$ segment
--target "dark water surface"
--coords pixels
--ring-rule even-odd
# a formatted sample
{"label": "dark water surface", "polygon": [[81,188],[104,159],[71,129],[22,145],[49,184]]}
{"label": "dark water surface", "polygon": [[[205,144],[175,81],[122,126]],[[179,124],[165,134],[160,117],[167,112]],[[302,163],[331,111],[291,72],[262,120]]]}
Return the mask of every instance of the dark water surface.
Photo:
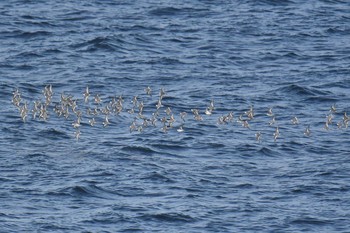
{"label": "dark water surface", "polygon": [[[0,161],[0,232],[284,232],[350,232],[350,129],[346,128],[343,119],[344,112],[350,112],[350,1],[331,0],[289,1],[268,0],[260,1],[243,0],[239,1],[135,1],[28,1],[9,0],[0,2]],[[49,114],[47,121],[40,119],[33,120],[30,111],[24,124],[17,108],[11,104],[12,94],[17,87],[22,97],[21,107],[27,100],[29,111],[33,108],[33,101],[44,101],[43,88],[52,83],[53,91],[52,103],[47,107]],[[129,127],[138,115],[138,107],[132,115],[126,112],[132,108],[133,95],[144,102],[144,116],[150,118],[155,111],[160,87],[166,91],[156,126],[144,127],[142,132],[129,132]],[[97,93],[102,97],[101,108],[107,105],[113,96],[123,96],[123,110],[119,115],[109,114],[110,125],[103,127],[104,115],[96,116],[96,126],[90,127],[86,108],[98,106],[92,100]],[[74,137],[75,130],[71,124],[77,119],[72,110],[68,119],[56,115],[53,110],[63,92],[76,98],[78,107],[83,113],[78,142]],[[170,107],[176,121],[166,134],[161,129],[166,107]],[[254,119],[249,120],[250,128],[245,128],[237,121],[241,113],[245,119],[251,105],[254,109]],[[234,112],[234,121],[218,125],[218,117]],[[182,123],[179,112],[188,112],[182,134],[176,130]],[[265,114],[272,106],[277,124],[269,126],[270,117]],[[210,117],[203,113],[212,99],[216,105]],[[195,121],[190,109],[199,109],[204,121]],[[90,103],[84,104],[83,93],[87,85],[90,89]],[[333,117],[328,130],[323,127],[330,113]],[[144,90],[148,85],[154,90],[151,98]],[[273,135],[278,125],[280,134],[275,143]],[[300,124],[294,126],[290,121],[296,115]],[[311,131],[310,137],[303,135],[307,125]],[[262,132],[261,142],[256,141],[255,133]],[[137,128],[141,126],[142,120],[136,119]],[[332,104],[337,108],[335,113],[330,111]]]}

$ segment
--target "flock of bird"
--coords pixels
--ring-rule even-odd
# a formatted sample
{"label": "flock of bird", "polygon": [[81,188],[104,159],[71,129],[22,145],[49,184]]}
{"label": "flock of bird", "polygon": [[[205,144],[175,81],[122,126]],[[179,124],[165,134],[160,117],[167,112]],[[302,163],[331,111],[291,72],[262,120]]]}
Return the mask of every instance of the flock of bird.
{"label": "flock of bird", "polygon": [[[74,135],[78,141],[81,134],[81,128],[83,120],[92,127],[96,126],[98,118],[103,118],[102,123],[103,127],[108,127],[111,123],[109,119],[114,115],[116,116],[124,112],[134,117],[129,128],[130,133],[136,131],[141,132],[146,128],[150,126],[157,127],[157,122],[161,121],[161,130],[165,133],[174,128],[180,133],[185,132],[184,124],[188,115],[192,113],[194,121],[203,121],[203,114],[207,115],[208,117],[212,115],[215,109],[214,100],[211,100],[209,104],[204,110],[196,109],[191,109],[191,112],[179,112],[180,119],[180,123],[175,126],[174,124],[177,120],[171,108],[163,106],[163,100],[166,95],[165,90],[161,87],[155,108],[151,115],[144,114],[144,103],[138,96],[134,96],[131,101],[132,105],[130,109],[124,109],[124,98],[121,96],[111,98],[108,103],[104,104],[99,94],[91,95],[88,86],[82,94],[83,99],[75,98],[71,95],[67,95],[61,93],[59,102],[52,103],[53,92],[52,85],[46,85],[43,91],[43,100],[35,100],[31,109],[29,109],[29,103],[22,101],[22,97],[21,92],[17,89],[13,92],[12,103],[18,110],[22,121],[26,122],[30,115],[33,120],[37,119],[47,121],[49,117],[49,110],[52,109],[59,116],[69,120],[76,119],[72,122],[72,126],[75,130]],[[236,121],[244,128],[250,129],[250,123],[255,117],[254,106],[250,106],[249,110],[240,114]],[[266,114],[270,119],[268,123],[270,127],[274,127],[274,133],[271,135],[275,143],[280,136],[280,130],[273,112],[273,108],[268,108]],[[333,122],[334,116],[337,112],[336,106],[332,105],[327,115],[324,124],[324,130],[329,130],[330,126]],[[227,114],[218,116],[217,124],[222,125],[234,122],[234,114],[232,111]],[[345,111],[341,120],[336,123],[338,129],[343,128],[347,130],[350,118]],[[261,142],[263,133],[260,130],[254,133],[256,141]],[[309,124],[304,131],[304,137],[311,137],[311,131]],[[147,96],[152,97],[152,90],[149,86],[143,90]],[[293,125],[299,125],[299,119],[295,116],[289,121]],[[79,102],[83,102],[83,106],[78,105]],[[87,113],[83,117],[83,110]]]}

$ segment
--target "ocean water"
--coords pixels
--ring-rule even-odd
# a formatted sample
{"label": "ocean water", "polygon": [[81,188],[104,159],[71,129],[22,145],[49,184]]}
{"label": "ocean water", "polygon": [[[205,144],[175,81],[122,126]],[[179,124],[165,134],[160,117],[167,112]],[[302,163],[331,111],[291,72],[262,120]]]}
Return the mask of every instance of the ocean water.
{"label": "ocean water", "polygon": [[[344,113],[350,114],[350,1],[333,0],[287,1],[270,0],[208,1],[202,0],[182,1],[52,1],[6,0],[0,2],[0,161],[0,232],[350,232],[350,129],[345,126]],[[61,95],[77,103],[76,109],[81,112],[81,123],[78,131],[71,125],[78,119],[70,106],[67,118],[55,113],[54,108],[62,106]],[[33,101],[45,102],[44,88],[52,84],[53,94],[47,108],[48,118],[32,117]],[[123,100],[120,113],[102,113],[107,106],[111,107],[120,96]],[[154,127],[149,120],[155,112],[161,88],[165,91]],[[21,101],[18,108],[11,103],[16,88],[20,93]],[[19,108],[23,109],[26,102],[29,108],[24,122],[21,118]],[[227,115],[233,112],[233,120],[220,123],[219,118]],[[88,85],[90,93],[89,102],[85,104],[83,93]],[[206,115],[205,110],[214,100],[214,108],[211,115]],[[202,120],[195,120],[191,109],[198,109]],[[165,111],[169,106],[175,119],[173,124]],[[267,115],[269,107],[273,112],[276,122],[270,125],[272,117]],[[94,103],[94,97],[98,94],[101,98],[101,104]],[[99,110],[97,115],[88,114],[89,108]],[[188,113],[184,122],[180,117],[179,112]],[[299,124],[291,124],[292,117],[298,117]],[[97,121],[93,127],[88,124],[93,117]],[[139,99],[134,108],[132,101],[135,95]],[[153,95],[147,95],[145,89],[149,86]],[[141,115],[138,109],[142,101],[144,107]],[[129,132],[134,121],[137,130]],[[104,128],[106,114],[110,124]],[[261,140],[256,140],[257,132],[261,132]],[[184,133],[176,131],[183,124]],[[279,136],[274,140],[277,126],[279,130]],[[249,124],[249,128],[242,126],[244,120]],[[304,134],[308,126],[311,134]],[[254,118],[249,119],[250,108]],[[166,120],[164,133],[162,119]],[[143,117],[149,125],[145,127]]]}

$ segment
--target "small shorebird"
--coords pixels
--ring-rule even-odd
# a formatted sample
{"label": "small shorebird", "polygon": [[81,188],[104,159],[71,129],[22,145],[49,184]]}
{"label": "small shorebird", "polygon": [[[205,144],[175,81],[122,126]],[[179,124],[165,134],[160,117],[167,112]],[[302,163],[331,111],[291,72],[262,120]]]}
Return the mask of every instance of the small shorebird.
{"label": "small shorebird", "polygon": [[272,119],[269,123],[270,127],[271,126],[275,124],[276,122],[275,117],[274,115]]}
{"label": "small shorebird", "polygon": [[[44,120],[45,121],[47,120],[48,116],[46,105],[42,104],[41,103],[40,110],[39,118]],[[68,106],[67,109],[67,113],[64,113],[69,115],[68,110]],[[66,119],[68,118],[67,116]]]}
{"label": "small shorebird", "polygon": [[162,87],[160,90],[159,96],[160,100],[161,98],[162,100],[165,95],[166,94],[164,89]]}
{"label": "small shorebird", "polygon": [[48,85],[44,88],[43,92],[45,97],[45,101],[46,99],[45,103],[47,106],[51,103],[51,99],[53,94],[52,85],[50,85],[52,84]]}
{"label": "small shorebird", "polygon": [[138,102],[137,98],[139,97],[137,95],[133,97],[132,102],[134,107],[136,107]]}
{"label": "small shorebird", "polygon": [[326,130],[329,130],[329,124],[327,120],[325,123],[324,129]]}
{"label": "small shorebird", "polygon": [[131,133],[137,129],[136,121],[134,120],[130,126],[129,129],[130,129],[130,133]]}
{"label": "small shorebird", "polygon": [[274,116],[273,111],[272,113],[272,108],[269,108],[268,111],[267,116],[271,116],[270,117]]}
{"label": "small shorebird", "polygon": [[89,120],[89,124],[92,126],[96,125],[95,124],[95,118],[93,118]]}
{"label": "small shorebird", "polygon": [[80,122],[80,118],[78,117],[76,121],[72,123],[72,126],[75,128],[79,128],[81,126]]}
{"label": "small shorebird", "polygon": [[138,105],[139,109],[139,114],[142,114],[144,108],[144,104],[142,100],[140,103],[139,101],[139,107]]}
{"label": "small shorebird", "polygon": [[249,111],[245,112],[245,113],[250,121],[251,120],[255,117],[254,116],[253,105],[252,107],[251,105]]}
{"label": "small shorebird", "polygon": [[144,120],[143,118],[143,123],[142,124],[143,128],[147,128],[149,124],[149,121],[145,118]]}
{"label": "small shorebird", "polygon": [[334,117],[334,115],[330,114],[327,116],[327,122],[328,124],[332,124],[332,121]]}
{"label": "small shorebird", "polygon": [[225,116],[220,116],[217,121],[217,124],[225,124],[226,123],[225,120]]}
{"label": "small shorebird", "polygon": [[332,113],[336,113],[336,108],[335,104],[333,104],[330,109],[331,114]]}
{"label": "small shorebird", "polygon": [[205,113],[207,115],[211,115],[214,109],[214,100],[211,100],[211,101],[208,107],[206,108]]}
{"label": "small shorebird", "polygon": [[167,133],[168,130],[168,126],[164,124],[165,125],[161,128],[164,133]]}
{"label": "small shorebird", "polygon": [[350,117],[348,116],[346,112],[344,112],[343,121],[344,125],[348,126],[347,125],[350,120]]}
{"label": "small shorebird", "polygon": [[103,126],[106,127],[110,124],[108,117],[108,114],[107,116],[106,114],[105,119],[103,123]]}
{"label": "small shorebird", "polygon": [[243,120],[242,122],[242,126],[245,128],[249,128],[250,130],[250,128],[249,124],[247,120]]}
{"label": "small shorebird", "polygon": [[341,129],[343,124],[342,120],[341,122],[340,120],[337,124],[338,129]]}
{"label": "small shorebird", "polygon": [[183,125],[181,125],[177,130],[177,132],[181,132],[179,133],[184,132]]}
{"label": "small shorebird", "polygon": [[212,99],[209,106],[210,109],[214,110],[214,100]]}
{"label": "small shorebird", "polygon": [[[34,101],[34,106],[32,110],[31,109],[33,119],[35,119],[37,114],[39,111],[40,101]],[[58,109],[57,107],[56,112]]]}
{"label": "small shorebird", "polygon": [[276,141],[279,136],[280,135],[278,126],[277,126],[275,131],[273,135],[274,137],[274,142],[276,142]]}
{"label": "small shorebird", "polygon": [[259,142],[261,142],[261,138],[262,134],[259,130],[255,135],[256,136],[256,140]]}
{"label": "small shorebird", "polygon": [[24,123],[27,116],[28,110],[27,102],[22,106],[20,108],[20,114],[21,118],[23,121]]}
{"label": "small shorebird", "polygon": [[167,110],[166,108],[165,112],[169,117],[172,112],[169,106],[168,108],[167,106]]}
{"label": "small shorebird", "polygon": [[155,113],[152,113],[152,118],[150,120],[152,125],[155,126],[156,126],[157,118]]}
{"label": "small shorebird", "polygon": [[203,119],[201,115],[195,115],[194,119],[197,121],[202,121]]}
{"label": "small shorebird", "polygon": [[101,103],[101,99],[99,95],[100,94],[96,94],[94,98],[94,100],[96,104],[100,104]]}
{"label": "small shorebird", "polygon": [[[234,117],[233,114],[232,110],[231,112],[229,112],[225,117],[225,115],[218,118],[218,123],[221,124],[232,122]],[[243,119],[242,121],[239,122],[243,123]]]}
{"label": "small shorebird", "polygon": [[152,91],[150,87],[148,86],[146,89],[145,87],[145,91],[147,95],[152,96]]}
{"label": "small shorebird", "polygon": [[232,122],[234,118],[234,115],[232,111],[230,112],[229,112],[225,119],[226,122]]}
{"label": "small shorebird", "polygon": [[129,110],[128,111],[129,114],[134,114],[135,110],[134,112],[134,107]]}
{"label": "small shorebird", "polygon": [[79,129],[77,129],[74,134],[77,141],[79,140],[80,136],[81,133]]}
{"label": "small shorebird", "polygon": [[183,122],[185,122],[185,118],[187,115],[187,113],[185,112],[180,112],[180,114],[179,114]]}
{"label": "small shorebird", "polygon": [[176,121],[174,116],[172,113],[170,117],[167,121],[169,125],[169,127],[172,127],[172,124]]}
{"label": "small shorebird", "polygon": [[305,129],[304,134],[305,136],[309,137],[311,135],[310,126],[309,126]]}
{"label": "small shorebird", "polygon": [[163,106],[161,102],[162,100],[160,97],[156,105],[157,110],[158,110]]}
{"label": "small shorebird", "polygon": [[291,119],[292,124],[296,125],[299,124],[299,120],[296,116]]}
{"label": "small shorebird", "polygon": [[241,114],[237,120],[238,123],[242,123],[244,121],[243,118],[243,114]]}
{"label": "small shorebird", "polygon": [[84,102],[87,103],[88,103],[88,99],[90,95],[88,86],[87,85],[85,92],[83,94],[84,98]]}
{"label": "small shorebird", "polygon": [[212,113],[212,111],[208,106],[205,111],[206,116],[207,115],[211,115]]}
{"label": "small shorebird", "polygon": [[21,95],[18,89],[16,89],[13,93],[12,104],[18,108],[19,108],[21,100]]}
{"label": "small shorebird", "polygon": [[192,113],[195,115],[199,115],[199,113],[198,109],[191,109]]}
{"label": "small shorebird", "polygon": [[202,121],[204,119],[200,116],[199,111],[198,109],[191,109],[191,110],[194,115],[194,119],[198,121]]}

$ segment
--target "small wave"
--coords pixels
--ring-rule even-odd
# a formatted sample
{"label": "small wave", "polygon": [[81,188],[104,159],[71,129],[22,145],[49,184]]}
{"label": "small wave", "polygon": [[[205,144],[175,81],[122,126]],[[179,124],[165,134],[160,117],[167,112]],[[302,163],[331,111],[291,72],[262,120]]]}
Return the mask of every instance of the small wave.
{"label": "small wave", "polygon": [[70,138],[68,134],[66,132],[58,130],[53,128],[48,128],[50,129],[45,129],[38,132],[38,134],[42,137],[46,138],[47,139],[56,139],[60,138],[65,139]]}
{"label": "small wave", "polygon": [[225,144],[216,142],[209,142],[207,143],[206,144],[207,148],[213,149],[217,149],[224,148],[225,146]]}
{"label": "small wave", "polygon": [[55,26],[49,18],[43,17],[39,15],[33,16],[35,15],[22,15],[21,18],[25,20],[21,21],[21,24],[32,26],[39,26],[43,27],[47,26],[50,27]]}
{"label": "small wave", "polygon": [[338,27],[334,27],[326,29],[326,33],[331,34],[337,34],[344,35],[348,35],[350,31],[350,29],[346,29]]}
{"label": "small wave", "polygon": [[289,5],[294,3],[293,1],[289,0],[282,1],[278,0],[265,0],[261,1],[257,1],[259,2],[253,1],[252,2],[255,6],[256,4],[261,5],[279,6],[284,6]]}
{"label": "small wave", "polygon": [[32,15],[23,15],[20,17],[24,19],[35,20],[39,20],[46,19],[42,17],[37,15],[36,16]]}
{"label": "small wave", "polygon": [[60,15],[61,20],[66,21],[79,21],[91,19],[92,19],[96,18],[91,15],[93,15],[92,12],[90,12],[86,10],[76,10]]}
{"label": "small wave", "polygon": [[60,54],[65,52],[61,50],[56,48],[49,48],[51,49],[47,49],[43,52],[46,54]]}
{"label": "small wave", "polygon": [[350,187],[346,186],[339,186],[341,187],[336,187],[328,189],[331,191],[339,192],[343,192],[348,193],[350,189]]}
{"label": "small wave", "polygon": [[42,30],[35,31],[31,31],[13,30],[15,31],[5,32],[4,35],[11,38],[17,38],[28,39],[32,38],[41,37],[51,36],[53,34],[50,32]]}
{"label": "small wave", "polygon": [[70,187],[65,190],[69,190],[69,194],[70,193],[74,195],[83,196],[95,196],[93,195],[97,192],[96,191],[95,187],[87,186],[73,186],[75,187]]}
{"label": "small wave", "polygon": [[258,149],[258,153],[266,156],[270,156],[276,154],[276,152],[272,150],[271,149],[266,147],[262,147],[259,151]]}
{"label": "small wave", "polygon": [[123,46],[127,43],[123,38],[107,36],[106,37],[102,37],[100,36],[84,42],[71,45],[70,47],[74,48],[75,49],[79,49],[84,52],[89,52],[100,51],[98,50],[113,52],[113,51],[124,52],[124,50]]}
{"label": "small wave", "polygon": [[305,99],[305,101],[314,103],[319,102],[328,102],[333,104],[334,103],[338,101],[339,101],[339,99],[335,97],[327,95],[325,96],[312,96]]}
{"label": "small wave", "polygon": [[0,181],[3,182],[13,182],[14,180],[9,178],[1,177],[0,176]]}
{"label": "small wave", "polygon": [[157,16],[170,16],[178,14],[180,11],[181,13],[181,9],[173,7],[162,7],[160,8],[159,8],[149,11],[149,14]]}
{"label": "small wave", "polygon": [[158,57],[160,58],[151,59],[143,62],[146,64],[151,64],[151,65],[155,64],[170,65],[176,65],[187,64],[178,59],[169,57]]}
{"label": "small wave", "polygon": [[189,7],[180,7],[182,8],[174,7],[160,7],[149,11],[149,14],[153,16],[165,17],[168,16],[191,16],[192,18],[195,17],[202,17],[207,16],[208,11],[210,11],[207,8],[197,7],[198,5],[197,6]]}
{"label": "small wave", "polygon": [[39,58],[44,56],[36,52],[29,51],[27,52],[20,52],[20,53],[15,55],[14,57],[17,58],[26,59]]}
{"label": "small wave", "polygon": [[283,93],[287,93],[296,95],[309,96],[314,96],[315,94],[309,89],[305,87],[300,86],[296,84],[290,84],[292,85],[285,86],[281,88],[280,88],[276,91]]}
{"label": "small wave", "polygon": [[242,189],[250,189],[254,187],[255,186],[249,183],[241,183],[243,184],[239,184],[235,186],[235,188]]}
{"label": "small wave", "polygon": [[296,219],[292,221],[291,220],[291,224],[295,224],[310,225],[322,225],[331,224],[331,222],[327,220],[324,220],[311,217],[304,217],[306,218],[302,218]]}
{"label": "small wave", "polygon": [[46,232],[68,232],[72,231],[72,227],[68,226],[63,226],[58,223],[53,223],[53,222],[51,223],[45,223],[41,225],[40,226],[39,231]]}
{"label": "small wave", "polygon": [[151,155],[157,152],[148,147],[142,146],[135,146],[129,145],[131,146],[124,146],[121,150],[126,152],[135,153],[139,153],[144,154]]}
{"label": "small wave", "polygon": [[2,213],[0,211],[0,217],[10,217],[8,214]]}
{"label": "small wave", "polygon": [[98,198],[107,199],[113,198],[114,195],[118,194],[108,190],[107,190],[92,184],[88,184],[90,185],[81,185],[71,186],[63,188],[48,192],[48,194],[53,195],[66,195],[78,197],[94,197]]}
{"label": "small wave", "polygon": [[284,54],[283,53],[283,57],[297,59],[301,57],[298,53],[294,52],[288,52]]}
{"label": "small wave", "polygon": [[286,93],[299,96],[303,96],[307,97],[314,96],[322,96],[330,94],[328,93],[330,92],[323,91],[308,87],[302,86],[295,84],[289,84],[285,86],[277,89],[276,92],[278,92],[284,94]]}
{"label": "small wave", "polygon": [[168,151],[171,150],[176,151],[189,149],[188,148],[187,146],[179,145],[172,145],[167,143],[169,142],[164,142],[162,143],[155,143],[151,144],[152,147],[158,149],[163,149]]}
{"label": "small wave", "polygon": [[83,16],[79,17],[71,17],[62,19],[62,20],[67,21],[81,21],[86,20],[93,19],[96,17],[88,16]]}
{"label": "small wave", "polygon": [[14,64],[3,64],[5,65],[0,65],[1,68],[8,68],[13,70],[28,71],[38,69],[36,68],[38,67],[27,64],[18,64],[20,65]]}
{"label": "small wave", "polygon": [[37,157],[44,157],[45,155],[45,153],[41,152],[36,152],[28,154],[28,157],[32,157],[30,158]]}
{"label": "small wave", "polygon": [[175,183],[175,181],[157,172],[152,172],[146,176],[140,179],[146,180],[157,181],[159,181],[169,183]]}
{"label": "small wave", "polygon": [[328,82],[323,84],[320,84],[315,87],[319,88],[324,88],[326,89],[330,87],[346,88],[350,88],[350,79],[344,79],[344,80]]}
{"label": "small wave", "polygon": [[164,222],[184,222],[182,223],[190,222],[194,222],[195,220],[195,218],[191,217],[191,216],[179,213],[161,213],[157,214],[145,214],[142,216],[140,217],[146,220],[154,220]]}
{"label": "small wave", "polygon": [[146,196],[145,194],[145,190],[143,188],[139,187],[121,187],[117,190],[117,194],[124,197],[142,197]]}

